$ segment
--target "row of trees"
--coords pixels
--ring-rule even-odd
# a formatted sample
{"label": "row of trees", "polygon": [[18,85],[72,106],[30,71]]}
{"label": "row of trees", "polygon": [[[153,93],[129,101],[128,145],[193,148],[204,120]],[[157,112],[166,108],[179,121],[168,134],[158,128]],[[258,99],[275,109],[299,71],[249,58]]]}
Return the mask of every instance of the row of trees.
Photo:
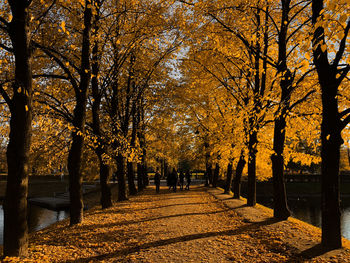
{"label": "row of trees", "polygon": [[[8,176],[6,194],[4,202],[4,256],[26,256],[28,244],[27,209],[28,177],[30,170],[30,164],[38,161],[47,164],[46,170],[53,169],[64,166],[62,158],[66,157],[69,176],[70,214],[70,225],[78,224],[83,220],[82,173],[86,160],[98,160],[102,209],[112,206],[110,187],[108,181],[112,170],[117,170],[118,188],[118,201],[127,200],[127,193],[134,194],[143,189],[147,183],[146,148],[146,123],[149,118],[148,113],[157,92],[163,89],[170,76],[171,69],[169,61],[178,48],[180,40],[176,26],[181,12],[174,12],[176,7],[169,1],[120,1],[98,0],[64,1],[55,0],[46,2],[26,0],[14,1],[10,0],[0,6],[1,62],[1,75],[0,92],[8,107],[3,107],[2,119],[10,118],[7,154]],[[137,188],[134,183],[134,169],[136,162],[138,175]],[[5,134],[9,127],[4,125],[1,129]],[[126,175],[128,179],[128,189],[126,189]],[[51,155],[44,158],[42,153]]]}
{"label": "row of trees", "polygon": [[242,170],[247,162],[248,185],[247,204],[253,207],[256,202],[255,187],[257,175],[261,178],[272,177],[274,189],[274,217],[284,220],[290,216],[286,198],[286,192],[284,182],[284,167],[291,161],[298,161],[302,164],[310,165],[321,161],[322,185],[322,244],[326,249],[341,248],[339,192],[339,150],[344,141],[341,137],[348,135],[346,127],[350,120],[348,80],[349,66],[349,51],[348,38],[350,23],[348,18],[349,6],[348,1],[295,1],[291,0],[271,1],[259,1],[180,1],[191,10],[183,28],[188,47],[187,57],[183,59],[182,67],[184,75],[178,93],[186,93],[181,105],[187,108],[188,125],[197,133],[197,144],[203,146],[209,180],[215,187],[220,166],[227,166],[227,192],[230,188],[233,166],[236,165],[236,174],[234,180],[234,196],[239,197],[239,187]]}
{"label": "row of trees", "polygon": [[[228,192],[235,171],[233,182],[234,196],[239,199],[241,175],[247,163],[248,189],[247,203],[252,206],[256,204],[255,188],[256,180],[272,177],[274,184],[274,217],[284,220],[291,215],[287,205],[283,171],[287,163],[293,161],[306,165],[322,161],[322,244],[327,248],[341,247],[339,196],[339,149],[347,132],[346,126],[350,120],[348,85],[349,59],[349,46],[347,42],[350,24],[346,14],[350,11],[347,1],[297,0],[265,1],[246,0],[236,1],[168,1],[156,0],[138,1],[80,0],[75,2],[56,0],[49,2],[30,0],[8,0],[0,9],[0,64],[0,91],[7,106],[2,106],[2,120],[7,121],[10,117],[7,156],[8,177],[5,203],[4,255],[25,256],[27,252],[26,200],[30,167],[42,172],[62,166],[62,159],[67,158],[71,204],[70,225],[79,224],[83,219],[83,205],[81,189],[83,173],[94,167],[99,169],[102,209],[113,205],[108,180],[112,170],[117,170],[118,186],[118,200],[125,200],[127,196],[143,189],[146,183],[147,163],[153,166],[160,165],[165,169],[192,158],[194,166],[204,163],[209,182],[216,187],[220,169],[226,169]],[[137,163],[138,181],[134,184],[134,163]],[[2,125],[2,134],[8,132],[8,125]],[[42,153],[49,154],[50,158],[43,158]]]}

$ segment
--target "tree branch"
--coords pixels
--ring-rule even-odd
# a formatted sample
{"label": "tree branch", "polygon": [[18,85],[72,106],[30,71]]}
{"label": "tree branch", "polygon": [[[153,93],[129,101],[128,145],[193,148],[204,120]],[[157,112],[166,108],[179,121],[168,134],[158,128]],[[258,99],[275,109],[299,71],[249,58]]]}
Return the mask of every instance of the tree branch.
{"label": "tree branch", "polygon": [[11,99],[8,94],[3,87],[3,84],[0,84],[0,93],[4,99],[6,103],[7,103],[11,110],[12,106],[13,107],[12,105],[13,103]]}
{"label": "tree branch", "polygon": [[347,25],[344,32],[344,35],[340,43],[338,52],[337,52],[334,60],[332,64],[333,67],[337,68],[340,61],[343,55],[345,50],[346,42],[350,27],[350,18],[347,23]]}
{"label": "tree branch", "polygon": [[316,90],[311,90],[313,91],[310,91],[302,98],[298,100],[294,103],[288,108],[290,111],[296,106],[301,103],[307,100],[310,95],[316,92]]}
{"label": "tree branch", "polygon": [[51,78],[58,79],[69,80],[68,77],[60,75],[50,74],[37,74],[32,76],[33,79],[38,78]]}

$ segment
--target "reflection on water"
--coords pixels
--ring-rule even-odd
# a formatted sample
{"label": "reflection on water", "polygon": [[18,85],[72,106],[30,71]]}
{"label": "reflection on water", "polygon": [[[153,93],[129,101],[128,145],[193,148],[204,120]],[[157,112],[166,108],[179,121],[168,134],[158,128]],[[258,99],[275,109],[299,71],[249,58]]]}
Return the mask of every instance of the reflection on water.
{"label": "reflection on water", "polygon": [[[42,208],[37,206],[31,205],[27,208],[29,209],[28,216],[28,224],[29,232],[37,231],[42,229],[54,223],[62,220],[68,217],[69,216],[69,212],[65,211],[54,211]],[[0,206],[0,244],[3,244],[3,223],[4,219],[3,210],[2,206]]]}
{"label": "reflection on water", "polygon": [[[321,209],[320,205],[321,203],[320,198],[308,198],[302,197],[304,198],[288,200],[288,204],[291,211],[294,217],[318,227],[321,227]],[[341,221],[342,231],[342,235],[346,238],[350,240],[350,198],[342,199],[342,214]],[[272,208],[272,202],[271,198],[267,198],[259,197],[257,201],[262,204]]]}

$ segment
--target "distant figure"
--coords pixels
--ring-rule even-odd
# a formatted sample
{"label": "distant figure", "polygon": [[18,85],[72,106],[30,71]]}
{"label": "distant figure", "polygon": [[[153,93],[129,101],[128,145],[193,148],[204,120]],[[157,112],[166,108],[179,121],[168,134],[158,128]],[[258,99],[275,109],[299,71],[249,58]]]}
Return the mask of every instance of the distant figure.
{"label": "distant figure", "polygon": [[168,170],[167,173],[166,178],[167,186],[169,187],[169,191],[170,190],[172,186],[171,181],[171,175],[172,175]]}
{"label": "distant figure", "polygon": [[170,182],[174,192],[176,192],[177,185],[178,179],[178,177],[176,169],[174,168],[171,174]]}
{"label": "distant figure", "polygon": [[112,178],[113,183],[117,182],[116,181],[116,173],[113,173]]}
{"label": "distant figure", "polygon": [[159,172],[159,171],[158,167],[157,170],[154,176],[154,183],[156,187],[156,193],[159,193],[160,186],[160,182],[161,176]]}
{"label": "distant figure", "polygon": [[188,169],[186,172],[186,176],[185,174],[187,184],[186,185],[186,190],[189,190],[191,181],[191,175]]}
{"label": "distant figure", "polygon": [[60,180],[63,181],[64,181],[64,173],[62,171],[60,175]]}
{"label": "distant figure", "polygon": [[181,171],[180,170],[179,180],[180,190],[183,190],[184,182],[184,178],[185,176],[183,172]]}

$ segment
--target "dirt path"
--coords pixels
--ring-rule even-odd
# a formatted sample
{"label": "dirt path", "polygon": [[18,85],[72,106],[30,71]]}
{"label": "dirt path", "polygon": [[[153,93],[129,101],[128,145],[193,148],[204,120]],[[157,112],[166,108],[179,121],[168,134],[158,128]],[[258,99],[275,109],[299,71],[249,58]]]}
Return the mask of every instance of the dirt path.
{"label": "dirt path", "polygon": [[[156,195],[153,189],[147,189],[144,194],[122,203],[116,203],[114,207],[103,211],[95,209],[87,213],[83,224],[73,227],[68,227],[66,222],[61,222],[45,230],[32,234],[30,241],[30,256],[33,262],[350,262],[350,251],[342,250],[326,258],[321,256],[310,258],[302,253],[294,245],[284,241],[286,235],[280,224],[268,217],[255,217],[256,221],[243,217],[227,206],[224,201],[215,198],[203,187],[197,187],[188,191],[180,191],[171,194],[166,188],[161,189],[161,193]],[[280,230],[276,232],[275,226]]]}

